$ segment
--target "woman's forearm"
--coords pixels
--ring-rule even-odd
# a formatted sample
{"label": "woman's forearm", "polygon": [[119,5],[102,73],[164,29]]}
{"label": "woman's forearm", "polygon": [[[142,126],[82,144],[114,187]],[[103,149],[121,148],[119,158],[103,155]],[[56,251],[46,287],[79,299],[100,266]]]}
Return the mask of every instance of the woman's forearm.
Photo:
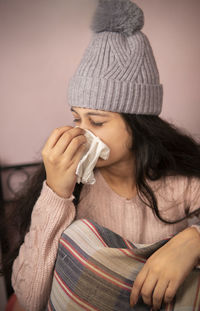
{"label": "woman's forearm", "polygon": [[191,228],[191,231],[189,232],[191,232],[193,236],[193,240],[196,241],[195,246],[196,244],[197,258],[197,262],[196,267],[197,265],[199,269],[200,265],[199,267],[200,263],[200,226],[195,225],[193,226],[192,226],[186,229],[186,230],[190,230]]}
{"label": "woman's forearm", "polygon": [[30,230],[27,234],[24,242],[20,249],[19,254],[14,263],[12,277],[12,284],[20,304],[28,311],[38,311],[44,308],[48,299],[51,287],[53,271],[57,252],[59,238],[64,230],[74,220],[75,214],[75,208],[72,202],[72,199],[63,199],[59,197],[44,183],[42,192],[33,210]]}
{"label": "woman's forearm", "polygon": [[137,303],[140,294],[141,294],[144,302],[149,305],[153,304],[154,309],[159,309],[162,302],[166,303],[170,303],[173,299],[178,289],[187,276],[198,263],[200,258],[200,236],[196,228],[189,227],[172,238],[163,246],[150,256],[140,272],[139,273],[134,283],[130,299],[131,307]]}

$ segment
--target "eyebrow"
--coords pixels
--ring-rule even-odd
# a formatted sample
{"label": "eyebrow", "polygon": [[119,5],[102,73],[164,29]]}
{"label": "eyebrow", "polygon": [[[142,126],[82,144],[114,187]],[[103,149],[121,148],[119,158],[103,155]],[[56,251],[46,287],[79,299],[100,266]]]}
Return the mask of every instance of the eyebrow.
{"label": "eyebrow", "polygon": [[[87,112],[89,113],[85,113],[85,115],[92,116],[99,116],[106,117],[107,115],[107,117],[111,116],[105,113],[97,112]],[[79,113],[75,110],[73,110],[75,109],[71,107],[71,111],[76,113],[77,114]]]}

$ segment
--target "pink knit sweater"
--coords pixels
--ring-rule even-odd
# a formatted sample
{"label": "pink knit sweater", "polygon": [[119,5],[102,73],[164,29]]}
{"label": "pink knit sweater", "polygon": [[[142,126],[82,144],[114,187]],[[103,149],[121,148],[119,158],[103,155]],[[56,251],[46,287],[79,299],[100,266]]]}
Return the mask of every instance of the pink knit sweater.
{"label": "pink knit sweater", "polygon": [[[166,224],[155,217],[151,209],[143,203],[138,196],[129,200],[116,194],[108,185],[98,170],[95,172],[96,182],[93,186],[87,184],[83,187],[77,212],[72,202],[73,198],[65,199],[58,197],[44,182],[41,194],[33,209],[30,231],[26,235],[24,244],[21,247],[19,255],[13,265],[12,284],[17,296],[22,306],[28,311],[43,310],[47,302],[50,292],[54,267],[60,235],[75,219],[86,218],[91,219],[135,243],[145,244],[146,243],[152,243],[171,236],[190,226],[186,220],[172,225]],[[160,181],[153,182],[149,182],[156,195],[159,209],[162,217],[169,220],[174,220],[185,216],[185,211],[189,205],[192,212],[200,207],[200,180],[195,178],[190,179],[183,177],[169,177]]]}

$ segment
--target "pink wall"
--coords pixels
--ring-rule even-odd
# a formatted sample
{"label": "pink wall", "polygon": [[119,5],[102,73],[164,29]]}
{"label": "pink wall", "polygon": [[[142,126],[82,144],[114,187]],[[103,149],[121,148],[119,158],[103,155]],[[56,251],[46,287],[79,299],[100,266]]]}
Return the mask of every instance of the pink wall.
{"label": "pink wall", "polygon": [[[36,161],[40,158],[40,151],[48,136],[55,127],[71,124],[71,116],[67,106],[66,97],[68,79],[73,73],[89,41],[91,34],[89,27],[90,22],[97,0],[10,0],[0,0],[0,101],[1,105],[0,118],[1,125],[0,138],[0,159],[3,164],[9,164]],[[166,1],[152,0],[138,0],[137,2],[144,10],[146,18],[144,31],[148,36],[152,44],[160,72],[161,80],[164,85],[164,106],[162,116],[182,127],[184,127],[197,137],[200,133],[199,117],[200,113],[200,63],[199,59],[200,49],[199,29],[200,25],[200,0],[170,0]]]}

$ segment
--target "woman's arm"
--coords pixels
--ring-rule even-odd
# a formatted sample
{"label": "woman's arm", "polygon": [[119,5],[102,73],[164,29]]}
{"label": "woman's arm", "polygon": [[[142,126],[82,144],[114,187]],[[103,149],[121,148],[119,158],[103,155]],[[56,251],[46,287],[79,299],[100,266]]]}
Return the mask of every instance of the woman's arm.
{"label": "woman's arm", "polygon": [[200,258],[200,236],[198,232],[195,228],[190,227],[179,233],[158,250],[151,256],[149,258],[137,276],[131,293],[130,302],[132,306],[137,303],[139,295],[141,295],[145,304],[152,305],[156,311],[160,308],[162,301],[168,303],[172,301],[178,289],[187,276],[197,264]]}
{"label": "woman's arm", "polygon": [[[194,267],[199,266],[200,260],[200,222],[195,226],[191,226],[184,230],[172,238],[162,247],[151,256],[149,258],[143,268],[139,273],[134,283],[130,299],[131,305],[135,305],[137,301],[140,294],[141,295],[145,303],[153,306],[155,310],[159,309],[162,302],[168,303],[168,302],[172,301],[179,287]],[[190,214],[195,211],[200,207],[200,178],[193,178],[185,179],[186,183],[185,190],[183,191],[184,197],[182,206],[189,210]],[[185,209],[182,214],[187,214]]]}
{"label": "woman's arm", "polygon": [[47,303],[51,287],[53,274],[53,270],[57,252],[59,238],[67,226],[69,226],[74,219],[75,215],[75,208],[72,202],[73,197],[66,199],[60,197],[51,190],[44,181],[42,192],[34,207],[32,215],[30,230],[27,234],[24,242],[20,249],[19,254],[14,263],[12,277],[12,285],[20,303],[24,308],[26,310],[31,311],[42,310]]}
{"label": "woman's arm", "polygon": [[42,192],[33,210],[30,230],[26,235],[24,243],[20,249],[19,255],[15,261],[13,267],[12,281],[13,287],[21,305],[28,311],[38,311],[44,308],[48,299],[51,287],[54,265],[57,253],[58,243],[60,237],[62,233],[71,223],[75,217],[75,208],[72,202],[73,198],[72,195],[76,181],[76,176],[75,172],[78,164],[85,151],[85,145],[86,139],[84,135],[84,129],[65,126],[54,130],[47,141],[42,151],[42,154],[46,172],[46,182],[43,186]]}

